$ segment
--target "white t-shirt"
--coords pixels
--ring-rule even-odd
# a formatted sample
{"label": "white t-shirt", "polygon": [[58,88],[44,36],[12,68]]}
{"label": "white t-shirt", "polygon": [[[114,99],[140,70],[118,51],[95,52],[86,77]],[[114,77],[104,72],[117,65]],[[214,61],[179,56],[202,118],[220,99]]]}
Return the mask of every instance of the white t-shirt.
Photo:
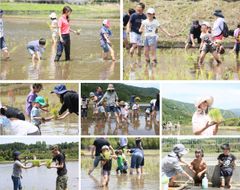
{"label": "white t-shirt", "polygon": [[124,115],[122,116],[127,117],[129,112],[127,108],[125,107],[121,107],[121,115]]}
{"label": "white t-shirt", "polygon": [[11,131],[12,135],[20,135],[24,136],[29,134],[34,133],[38,131],[38,128],[34,125],[31,123],[27,121],[19,120],[12,120],[11,123]]}
{"label": "white t-shirt", "polygon": [[224,27],[224,22],[225,22],[224,18],[218,17],[215,21],[213,25],[212,31],[212,35],[215,37],[221,35],[222,32]]}
{"label": "white t-shirt", "polygon": [[132,107],[132,110],[138,110],[139,109],[139,105],[135,103],[134,103]]}
{"label": "white t-shirt", "polygon": [[147,19],[142,21],[142,24],[144,27],[145,34],[144,32],[145,37],[150,36],[157,36],[156,32],[160,25],[160,24],[157,19],[155,19],[151,21]]}
{"label": "white t-shirt", "polygon": [[3,24],[3,20],[4,19],[0,18],[0,38],[4,36],[4,31]]}
{"label": "white t-shirt", "polygon": [[[211,123],[210,122],[212,121],[208,114],[204,114],[200,113],[197,111],[193,114],[192,121],[192,127],[193,133],[202,129],[206,126],[207,122]],[[212,136],[216,126],[214,125],[211,126],[202,132],[200,135],[207,136]]]}

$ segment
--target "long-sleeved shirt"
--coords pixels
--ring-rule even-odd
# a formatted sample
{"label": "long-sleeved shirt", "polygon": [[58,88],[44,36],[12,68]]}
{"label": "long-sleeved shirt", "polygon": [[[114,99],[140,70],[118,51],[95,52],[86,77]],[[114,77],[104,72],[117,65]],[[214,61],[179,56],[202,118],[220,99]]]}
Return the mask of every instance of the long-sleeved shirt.
{"label": "long-sleeved shirt", "polygon": [[106,92],[102,98],[98,103],[99,105],[105,98],[107,102],[107,106],[116,106],[116,101],[118,101],[118,97],[116,92],[115,91],[113,92]]}

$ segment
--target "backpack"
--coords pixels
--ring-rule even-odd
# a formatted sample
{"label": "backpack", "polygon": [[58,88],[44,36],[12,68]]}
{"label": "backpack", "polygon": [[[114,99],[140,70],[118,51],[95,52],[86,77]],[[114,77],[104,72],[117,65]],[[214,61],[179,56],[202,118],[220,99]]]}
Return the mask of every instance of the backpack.
{"label": "backpack", "polygon": [[222,34],[226,39],[229,35],[229,29],[227,24],[226,23],[225,21],[223,24]]}

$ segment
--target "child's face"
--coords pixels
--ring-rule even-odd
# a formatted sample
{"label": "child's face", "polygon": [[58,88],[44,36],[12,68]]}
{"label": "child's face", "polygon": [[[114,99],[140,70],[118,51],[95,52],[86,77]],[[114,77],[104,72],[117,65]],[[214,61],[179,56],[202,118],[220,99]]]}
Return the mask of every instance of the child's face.
{"label": "child's face", "polygon": [[202,158],[201,152],[195,152],[195,157],[198,158]]}
{"label": "child's face", "polygon": [[201,110],[207,110],[208,106],[208,105],[207,101],[205,101],[201,103],[199,107]]}
{"label": "child's face", "polygon": [[71,15],[71,11],[69,12],[67,12],[66,15],[69,16]]}
{"label": "child's face", "polygon": [[207,26],[206,25],[202,25],[201,28],[202,33],[203,32],[207,32]]}
{"label": "child's face", "polygon": [[230,150],[228,149],[224,149],[223,152],[226,156],[227,155],[230,153]]}
{"label": "child's face", "polygon": [[41,88],[34,88],[34,90],[33,88],[34,92],[39,93],[41,90]]}
{"label": "child's face", "polygon": [[154,18],[154,14],[150,14],[148,13],[147,15],[148,19],[152,20]]}

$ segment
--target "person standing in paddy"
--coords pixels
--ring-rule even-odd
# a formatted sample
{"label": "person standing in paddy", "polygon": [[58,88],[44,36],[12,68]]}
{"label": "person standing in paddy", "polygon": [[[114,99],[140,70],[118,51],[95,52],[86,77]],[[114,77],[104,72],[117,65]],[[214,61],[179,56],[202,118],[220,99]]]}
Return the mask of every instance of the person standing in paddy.
{"label": "person standing in paddy", "polygon": [[65,118],[72,113],[74,113],[77,115],[79,115],[79,96],[77,92],[71,90],[67,90],[65,85],[61,84],[55,86],[53,91],[50,93],[55,93],[59,98],[62,105],[62,106],[59,111],[59,115],[58,119],[63,119]]}
{"label": "person standing in paddy", "polygon": [[69,6],[65,6],[62,11],[62,15],[59,20],[58,22],[59,32],[59,39],[57,47],[57,51],[56,55],[55,60],[57,63],[60,59],[64,48],[65,52],[65,59],[66,61],[70,61],[70,32],[72,32],[78,35],[80,34],[76,31],[71,29],[70,26],[70,19],[69,19],[71,12],[72,14],[72,10]]}

